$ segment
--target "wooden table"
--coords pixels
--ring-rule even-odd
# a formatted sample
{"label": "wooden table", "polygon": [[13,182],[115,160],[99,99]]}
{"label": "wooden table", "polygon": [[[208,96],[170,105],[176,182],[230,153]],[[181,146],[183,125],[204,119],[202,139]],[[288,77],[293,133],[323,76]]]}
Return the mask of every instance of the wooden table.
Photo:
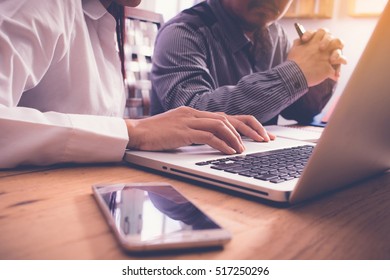
{"label": "wooden table", "polygon": [[[122,164],[105,165],[71,165],[29,169],[19,169],[0,172],[0,259],[210,259],[390,259],[390,173],[359,183],[352,187],[303,204],[288,207],[275,205],[256,199],[204,185],[204,184],[166,176],[156,172]],[[163,181],[173,185],[221,225],[231,231],[234,238],[221,250],[190,251],[172,254],[157,254],[141,256],[126,254],[121,250],[109,229],[92,195],[91,185],[98,183],[146,182]]]}

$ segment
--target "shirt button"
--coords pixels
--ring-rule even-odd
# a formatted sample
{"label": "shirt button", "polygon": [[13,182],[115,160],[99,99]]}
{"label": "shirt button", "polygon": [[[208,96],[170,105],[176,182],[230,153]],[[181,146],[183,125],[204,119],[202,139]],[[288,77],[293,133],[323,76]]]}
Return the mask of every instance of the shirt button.
{"label": "shirt button", "polygon": [[299,82],[295,82],[294,85],[294,86],[295,89],[299,89],[300,87],[300,83]]}

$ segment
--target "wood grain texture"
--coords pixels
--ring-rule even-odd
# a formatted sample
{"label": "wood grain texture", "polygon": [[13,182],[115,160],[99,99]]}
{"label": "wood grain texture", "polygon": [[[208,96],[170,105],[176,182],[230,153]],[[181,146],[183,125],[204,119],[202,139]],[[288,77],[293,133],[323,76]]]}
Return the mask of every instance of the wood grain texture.
{"label": "wood grain texture", "polygon": [[[344,190],[296,206],[281,206],[191,181],[166,176],[147,170],[121,164],[113,165],[74,166],[70,165],[42,169],[6,171],[0,171],[0,259],[390,259],[390,173],[366,181]],[[154,182],[169,182],[220,224],[232,233],[233,238],[222,250],[210,250],[175,252],[165,254],[137,255],[126,254],[121,250],[109,229],[92,195],[91,185],[98,183],[141,182]]]}

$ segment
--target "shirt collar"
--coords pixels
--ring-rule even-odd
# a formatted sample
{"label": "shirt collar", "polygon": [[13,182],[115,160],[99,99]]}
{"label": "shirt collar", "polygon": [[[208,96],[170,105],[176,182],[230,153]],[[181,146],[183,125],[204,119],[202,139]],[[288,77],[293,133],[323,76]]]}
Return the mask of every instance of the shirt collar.
{"label": "shirt collar", "polygon": [[225,10],[221,5],[219,0],[207,0],[208,3],[218,20],[220,28],[222,29],[226,37],[230,42],[233,52],[239,51],[246,46],[252,42],[249,39],[244,33],[241,27],[237,23]]}
{"label": "shirt collar", "polygon": [[82,0],[82,4],[84,13],[90,18],[93,20],[97,20],[101,18],[108,12],[106,8],[103,6],[99,0]]}

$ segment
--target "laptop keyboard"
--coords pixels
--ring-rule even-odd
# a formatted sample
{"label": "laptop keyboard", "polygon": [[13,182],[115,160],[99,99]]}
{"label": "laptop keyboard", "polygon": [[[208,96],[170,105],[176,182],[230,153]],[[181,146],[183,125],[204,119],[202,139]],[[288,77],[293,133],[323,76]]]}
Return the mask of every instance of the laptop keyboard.
{"label": "laptop keyboard", "polygon": [[299,178],[314,148],[314,146],[306,145],[296,147],[263,152],[249,154],[245,155],[231,156],[217,160],[205,161],[196,163],[196,165],[203,166],[210,166],[210,168],[222,171],[236,174],[247,177],[252,177],[256,179],[267,181],[274,183],[279,183],[297,178]]}

